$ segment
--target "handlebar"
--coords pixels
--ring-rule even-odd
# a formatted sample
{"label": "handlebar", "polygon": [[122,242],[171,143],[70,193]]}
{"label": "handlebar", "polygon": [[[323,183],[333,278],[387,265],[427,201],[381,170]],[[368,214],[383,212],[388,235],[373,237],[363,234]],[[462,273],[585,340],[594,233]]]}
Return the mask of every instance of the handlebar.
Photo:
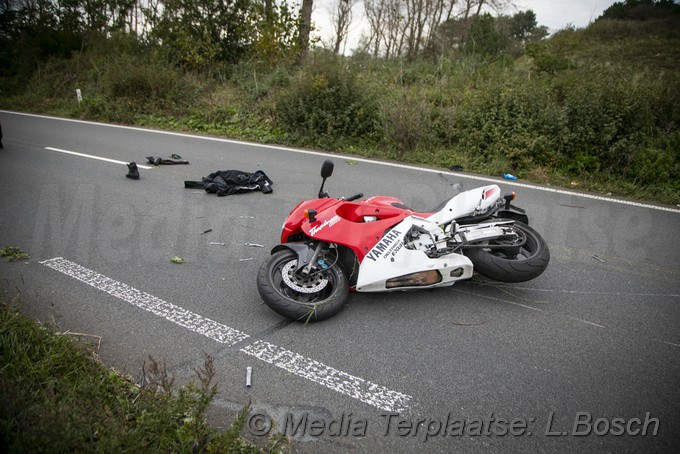
{"label": "handlebar", "polygon": [[362,193],[358,193],[344,199],[346,201],[353,201],[358,199],[364,196],[364,194]]}

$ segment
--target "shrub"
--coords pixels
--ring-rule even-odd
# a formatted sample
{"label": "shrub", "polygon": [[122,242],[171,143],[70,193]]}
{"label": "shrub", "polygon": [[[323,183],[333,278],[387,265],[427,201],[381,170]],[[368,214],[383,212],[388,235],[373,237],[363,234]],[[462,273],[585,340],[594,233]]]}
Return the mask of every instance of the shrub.
{"label": "shrub", "polygon": [[405,94],[384,105],[382,109],[382,122],[385,133],[385,139],[390,147],[396,150],[399,157],[408,152],[417,150],[421,146],[433,145],[434,137],[429,116],[433,113],[432,106],[422,99],[409,94]]}
{"label": "shrub", "polygon": [[298,137],[305,137],[315,145],[326,143],[335,139],[369,136],[374,132],[377,118],[377,109],[375,104],[366,94],[356,79],[354,72],[347,66],[334,59],[322,58],[318,62],[310,64],[291,84],[290,90],[280,98],[275,107],[275,113],[278,121],[283,128]]}
{"label": "shrub", "polygon": [[458,147],[470,154],[475,154],[489,160],[502,154],[514,171],[526,170],[533,166],[552,166],[559,158],[559,150],[565,122],[564,111],[551,102],[552,96],[546,86],[539,84],[530,85],[516,80],[512,83],[491,85],[480,90],[467,93],[458,110],[456,129],[458,140]]}

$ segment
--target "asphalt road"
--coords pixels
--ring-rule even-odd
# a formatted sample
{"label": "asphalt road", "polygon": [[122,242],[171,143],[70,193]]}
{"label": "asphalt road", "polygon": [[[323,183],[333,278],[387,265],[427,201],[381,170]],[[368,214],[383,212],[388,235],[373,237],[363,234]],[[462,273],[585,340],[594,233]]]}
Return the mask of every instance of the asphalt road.
{"label": "asphalt road", "polygon": [[[524,284],[496,284],[479,277],[451,288],[431,291],[351,295],[349,304],[335,317],[317,324],[288,323],[262,303],[255,287],[257,269],[276,243],[285,214],[298,202],[317,193],[324,154],[205,137],[1,112],[4,149],[0,151],[0,246],[17,246],[32,256],[28,261],[0,263],[0,284],[10,296],[20,292],[24,310],[42,320],[55,320],[62,331],[101,336],[100,356],[109,365],[138,378],[148,356],[164,361],[179,383],[196,378],[193,369],[202,365],[204,353],[214,357],[220,393],[210,416],[216,424],[227,426],[241,407],[252,401],[251,433],[272,419],[276,429],[293,436],[296,452],[676,452],[680,442],[680,252],[680,208],[653,206],[497,180],[503,188],[518,192],[516,204],[528,210],[532,225],[547,239],[553,257],[545,274]],[[455,182],[471,188],[493,180],[335,155],[335,172],[325,187],[333,195],[393,195],[422,211],[453,195]],[[184,187],[184,180],[199,180],[215,170],[264,170],[274,182],[274,192],[220,197]],[[145,163],[147,155],[167,157],[176,152],[192,164],[141,169],[140,181],[127,180],[125,162]],[[252,367],[252,387],[245,388],[246,367]],[[186,260],[182,266],[169,262],[176,255]],[[263,248],[244,246],[245,242],[263,244]],[[267,438],[245,433],[258,442]]]}

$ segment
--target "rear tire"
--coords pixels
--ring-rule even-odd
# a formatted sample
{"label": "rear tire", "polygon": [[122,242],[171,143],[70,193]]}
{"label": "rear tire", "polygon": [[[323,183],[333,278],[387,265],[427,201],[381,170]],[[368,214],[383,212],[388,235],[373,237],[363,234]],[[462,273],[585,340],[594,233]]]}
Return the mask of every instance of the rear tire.
{"label": "rear tire", "polygon": [[[465,255],[471,260],[474,266],[474,270],[487,277],[500,282],[523,282],[531,280],[542,274],[547,267],[550,259],[549,249],[544,239],[534,229],[516,220],[513,227],[526,237],[524,245],[517,247],[511,246],[505,249],[487,248],[470,248],[465,251]],[[502,241],[491,241],[489,245],[503,245]]]}
{"label": "rear tire", "polygon": [[257,279],[257,285],[260,295],[266,304],[277,313],[291,320],[305,322],[319,321],[331,317],[341,310],[348,298],[349,292],[347,277],[337,263],[327,269],[313,273],[308,276],[303,276],[297,272],[297,254],[290,250],[284,250],[275,253],[264,262],[260,268]]}

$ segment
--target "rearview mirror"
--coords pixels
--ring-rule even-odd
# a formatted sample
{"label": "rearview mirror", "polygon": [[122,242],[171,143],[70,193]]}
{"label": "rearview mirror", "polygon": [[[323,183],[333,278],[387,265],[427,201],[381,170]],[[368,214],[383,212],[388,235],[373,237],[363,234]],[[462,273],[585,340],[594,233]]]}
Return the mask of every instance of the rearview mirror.
{"label": "rearview mirror", "polygon": [[334,168],[334,163],[330,160],[325,160],[322,166],[321,171],[321,177],[325,179],[331,176],[333,172]]}

